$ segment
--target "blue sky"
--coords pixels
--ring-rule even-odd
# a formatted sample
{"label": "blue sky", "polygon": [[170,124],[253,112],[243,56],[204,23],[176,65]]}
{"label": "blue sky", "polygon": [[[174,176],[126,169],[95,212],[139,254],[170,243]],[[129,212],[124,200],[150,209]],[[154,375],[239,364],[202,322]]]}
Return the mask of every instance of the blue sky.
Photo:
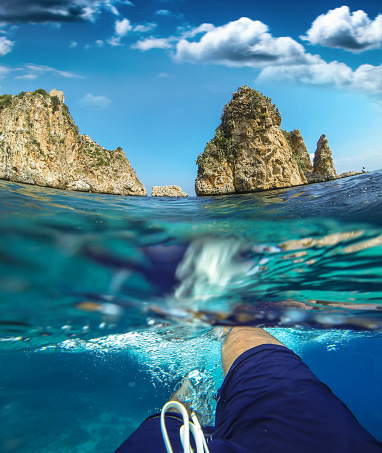
{"label": "blue sky", "polygon": [[224,105],[239,86],[246,84],[272,98],[282,114],[282,129],[299,129],[311,154],[319,138],[325,132],[332,150],[337,171],[360,170],[364,166],[369,170],[382,168],[382,4],[378,1],[350,1],[222,0],[218,1],[154,0],[0,0],[0,92],[12,94],[42,88],[63,90],[71,113],[80,130],[108,149],[122,147],[149,193],[153,185],[177,184],[192,195],[197,168],[194,161],[214,134]]}

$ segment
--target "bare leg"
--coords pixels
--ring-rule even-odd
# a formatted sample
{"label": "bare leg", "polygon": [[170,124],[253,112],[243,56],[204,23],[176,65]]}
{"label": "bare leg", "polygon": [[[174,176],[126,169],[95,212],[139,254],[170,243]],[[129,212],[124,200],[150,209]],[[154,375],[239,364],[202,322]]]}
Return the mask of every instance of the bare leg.
{"label": "bare leg", "polygon": [[224,373],[227,374],[234,361],[244,352],[256,346],[264,344],[274,344],[284,346],[283,344],[270,334],[260,328],[248,327],[233,327],[228,334],[223,344],[221,352],[222,354],[222,361]]}

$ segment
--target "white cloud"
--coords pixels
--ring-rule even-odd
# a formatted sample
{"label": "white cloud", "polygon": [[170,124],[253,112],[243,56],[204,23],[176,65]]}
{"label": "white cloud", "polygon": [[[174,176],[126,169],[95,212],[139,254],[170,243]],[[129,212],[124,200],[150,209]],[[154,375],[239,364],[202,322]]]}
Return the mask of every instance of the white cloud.
{"label": "white cloud", "polygon": [[151,37],[144,40],[139,41],[132,45],[131,48],[136,49],[143,51],[146,51],[154,49],[169,49],[173,48],[173,42],[177,39],[172,37],[168,38],[155,38]]}
{"label": "white cloud", "polygon": [[[59,76],[67,78],[75,78],[80,79],[85,77],[78,74],[68,71],[64,71],[60,70],[47,66],[30,63],[25,65],[25,68],[29,71],[25,78],[36,78],[41,75],[48,73],[50,73],[56,76]],[[23,76],[18,76],[18,78],[23,77]]]}
{"label": "white cloud", "polygon": [[28,73],[28,74],[17,76],[16,75],[15,79],[22,80],[33,80],[39,77],[38,76],[36,73]]}
{"label": "white cloud", "polygon": [[105,96],[96,96],[90,93],[88,93],[82,98],[81,98],[80,102],[84,105],[88,107],[100,109],[104,109],[108,107],[111,103],[111,100]]}
{"label": "white cloud", "polygon": [[[306,53],[303,46],[289,37],[274,38],[268,31],[268,27],[260,21],[253,21],[245,16],[240,19],[218,27],[211,26],[205,27],[205,33],[199,41],[193,42],[183,38],[177,44],[174,58],[178,61],[196,62],[222,64],[227,66],[236,67],[248,66],[258,68],[278,64],[311,64],[317,61],[318,57]],[[202,31],[198,26],[198,34]]]}
{"label": "white cloud", "polygon": [[11,52],[14,42],[9,40],[8,39],[4,37],[0,37],[0,56],[3,56]]}
{"label": "white cloud", "polygon": [[382,65],[378,66],[374,66],[366,64],[359,66],[354,72],[353,79],[353,86],[367,92],[376,93],[382,93]]}
{"label": "white cloud", "polygon": [[132,30],[132,27],[130,21],[127,19],[125,18],[120,21],[118,19],[115,24],[115,31],[116,35],[122,38],[122,37],[126,36],[128,32]]}
{"label": "white cloud", "polygon": [[96,40],[95,42],[96,46],[101,47],[105,46],[104,45],[104,41],[102,40]]}
{"label": "white cloud", "polygon": [[129,32],[133,30],[133,28],[129,20],[125,18],[121,19],[123,20],[116,20],[114,27],[115,31],[114,30],[114,35],[107,41],[110,46],[120,46],[122,38],[126,36]]}
{"label": "white cloud", "polygon": [[149,32],[156,28],[157,26],[157,24],[153,23],[146,23],[144,24],[140,24],[135,26],[133,29],[134,32],[143,33]]}
{"label": "white cloud", "polygon": [[72,41],[69,46],[70,48],[74,48],[78,46],[78,43],[74,41]]}
{"label": "white cloud", "polygon": [[215,29],[214,25],[209,23],[204,23],[199,26],[195,28],[192,28],[180,29],[182,38],[192,38],[198,35],[199,34],[211,31]]}
{"label": "white cloud", "polygon": [[113,14],[117,16],[119,15],[119,12],[117,8],[113,5],[111,1],[107,1],[106,3],[105,1],[105,5],[112,13]]}
{"label": "white cloud", "polygon": [[2,78],[6,76],[10,71],[11,70],[7,67],[5,66],[1,66],[0,64],[0,78]]}
{"label": "white cloud", "polygon": [[269,33],[267,25],[244,17],[237,20],[218,27],[211,24],[204,24],[192,29],[182,29],[178,37],[160,38],[150,37],[135,43],[130,47],[143,51],[154,49],[173,49],[171,56],[175,61],[208,64],[218,64],[230,67],[249,67],[260,70],[258,80],[265,80],[270,79],[296,81],[307,84],[326,85],[372,93],[382,93],[382,66],[362,65],[354,70],[344,63],[336,61],[326,62],[318,55],[313,55],[307,52],[302,45],[289,37],[274,37]]}
{"label": "white cloud", "polygon": [[307,53],[304,47],[289,37],[274,38],[268,31],[268,27],[261,22],[252,20],[248,18],[243,18],[219,27],[204,24],[193,31],[200,33],[204,32],[203,36],[197,41],[192,41],[183,37],[176,45],[174,59],[181,62],[220,64],[231,67],[239,67],[248,66],[260,70],[259,79],[264,81],[268,79],[298,81],[307,84],[327,85],[372,93],[382,93],[382,66],[362,65],[354,70],[344,63],[336,61],[326,62],[320,56]]}
{"label": "white cloud", "polygon": [[110,46],[114,47],[118,46],[122,46],[121,45],[120,37],[113,36],[107,40],[107,42]]}
{"label": "white cloud", "polygon": [[179,13],[175,13],[170,11],[166,9],[162,9],[155,12],[155,15],[160,16],[169,17],[178,18],[178,19],[183,17],[183,14]]}
{"label": "white cloud", "polygon": [[354,52],[360,52],[370,49],[376,49],[381,47],[382,35],[382,14],[378,15],[372,22],[364,11],[360,10],[351,13],[349,6],[343,6],[333,10],[329,10],[326,14],[320,15],[313,23],[306,36],[302,36],[301,38],[311,43],[333,48],[340,48]]}
{"label": "white cloud", "polygon": [[262,70],[258,78],[260,80],[269,80],[267,79],[280,80],[299,81],[306,84],[331,85],[338,87],[350,86],[352,84],[353,72],[345,63],[333,62],[328,63],[320,59],[316,64],[308,65],[292,65],[288,66],[284,65],[274,66],[268,66]]}
{"label": "white cloud", "polygon": [[263,81],[271,79],[276,80],[280,80],[299,81],[306,84],[329,85],[339,88],[347,88],[352,90],[375,94],[382,94],[382,66],[361,65],[355,71],[345,64],[336,61],[328,63],[322,60],[319,63],[311,65],[271,66],[263,69],[259,75],[258,80]]}
{"label": "white cloud", "polygon": [[161,10],[156,11],[156,13],[154,14],[158,15],[167,16],[171,15],[171,12],[168,10],[163,9]]}
{"label": "white cloud", "polygon": [[160,78],[169,78],[169,74],[165,73],[166,72],[160,72],[162,73],[158,73],[157,77]]}

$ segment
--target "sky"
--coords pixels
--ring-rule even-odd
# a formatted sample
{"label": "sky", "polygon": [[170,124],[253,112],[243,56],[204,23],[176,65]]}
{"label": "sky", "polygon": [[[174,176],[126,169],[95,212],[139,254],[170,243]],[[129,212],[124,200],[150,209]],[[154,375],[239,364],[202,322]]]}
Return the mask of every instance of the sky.
{"label": "sky", "polygon": [[314,153],[319,136],[326,133],[332,152],[337,172],[382,169],[382,2],[375,0],[349,1],[311,0],[209,0],[0,0],[0,94],[11,94],[43,88],[48,92],[53,88],[64,91],[67,105],[81,133],[89,136],[107,149],[122,147],[149,194],[153,185],[177,185],[193,196],[197,168],[195,161],[215,132],[224,106],[241,85],[247,85],[272,98],[282,115],[282,130],[299,129],[310,153]]}

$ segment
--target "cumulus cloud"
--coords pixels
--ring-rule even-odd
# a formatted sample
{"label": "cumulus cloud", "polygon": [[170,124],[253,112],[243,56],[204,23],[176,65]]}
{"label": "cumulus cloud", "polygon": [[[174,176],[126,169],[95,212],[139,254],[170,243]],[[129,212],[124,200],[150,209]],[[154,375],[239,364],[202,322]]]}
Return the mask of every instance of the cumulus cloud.
{"label": "cumulus cloud", "polygon": [[114,34],[111,38],[107,40],[108,44],[112,46],[118,46],[122,45],[121,42],[122,38],[126,36],[129,32],[140,33],[146,33],[156,28],[157,24],[153,23],[146,23],[140,24],[133,26],[128,19],[125,18],[121,20],[116,20],[114,28],[115,28]]}
{"label": "cumulus cloud", "polygon": [[143,23],[145,24],[140,24],[136,25],[133,29],[134,32],[142,33],[146,33],[151,31],[157,27],[157,24],[153,23]]}
{"label": "cumulus cloud", "polygon": [[187,28],[180,31],[180,36],[165,38],[150,37],[137,42],[130,47],[144,51],[155,49],[170,49],[172,57],[175,61],[208,64],[218,64],[230,67],[250,67],[259,71],[258,80],[265,80],[270,79],[296,81],[307,84],[324,85],[361,91],[371,93],[382,93],[382,66],[362,65],[354,70],[346,64],[338,61],[326,62],[320,56],[308,53],[302,45],[289,37],[273,37],[264,23],[243,17],[237,20],[221,26],[215,26],[211,24],[203,24],[193,29]]}
{"label": "cumulus cloud", "polygon": [[186,39],[187,38],[192,38],[200,34],[211,31],[215,29],[214,25],[209,23],[204,23],[199,26],[195,28],[191,28],[189,27],[185,29],[182,30],[182,38]]}
{"label": "cumulus cloud", "polygon": [[0,56],[3,56],[11,52],[14,42],[9,40],[8,39],[4,37],[0,37]]}
{"label": "cumulus cloud", "polygon": [[361,10],[356,11],[352,13],[347,5],[335,9],[330,10],[325,14],[320,15],[313,23],[306,35],[301,38],[311,43],[333,48],[340,48],[354,52],[361,52],[370,49],[376,49],[381,47],[382,35],[382,14],[379,15],[372,21],[365,12]]}
{"label": "cumulus cloud", "polygon": [[115,32],[117,36],[121,37],[125,36],[128,32],[132,30],[132,27],[130,21],[127,19],[125,18],[119,21],[118,19],[115,24]]}
{"label": "cumulus cloud", "polygon": [[81,104],[82,104],[88,107],[99,109],[104,109],[108,107],[111,103],[111,100],[105,96],[101,95],[102,96],[96,96],[90,93],[88,93],[80,100]]}
{"label": "cumulus cloud", "polygon": [[382,93],[382,65],[378,66],[368,65],[370,64],[364,64],[359,67],[354,71],[353,76],[352,84],[354,88],[358,88],[364,91],[375,93]]}
{"label": "cumulus cloud", "polygon": [[175,39],[176,42],[176,38],[172,37],[168,38],[155,38],[152,37],[145,39],[137,42],[131,46],[131,48],[136,49],[143,51],[146,51],[154,49],[169,49],[173,48],[173,43]]}
{"label": "cumulus cloud", "polygon": [[23,23],[68,22],[88,20],[92,21],[96,19],[98,13],[105,9],[111,11],[114,15],[119,15],[116,5],[121,4],[131,4],[131,2],[124,0],[1,0],[0,5],[0,22],[11,23]]}
{"label": "cumulus cloud", "polygon": [[112,46],[117,46],[121,45],[121,39],[129,33],[133,28],[129,20],[125,18],[121,20],[117,20],[115,23],[115,30],[114,34],[108,41],[108,43]]}
{"label": "cumulus cloud", "polygon": [[258,68],[266,66],[270,64],[274,65],[301,64],[311,64],[317,61],[317,57],[306,53],[302,45],[289,37],[274,38],[268,31],[268,27],[260,21],[254,21],[245,17],[218,27],[204,25],[204,30],[198,27],[198,33],[205,32],[199,41],[193,41],[183,38],[177,43],[174,58],[178,61],[196,62],[222,64],[227,66],[236,67],[248,66]]}
{"label": "cumulus cloud", "polygon": [[345,64],[336,61],[328,63],[322,60],[319,63],[307,66],[306,65],[284,66],[270,66],[262,70],[258,76],[258,80],[267,80],[272,79],[276,80],[299,81],[306,84],[327,85],[375,94],[382,94],[382,65],[378,66],[374,66],[366,64],[359,66],[355,71]]}
{"label": "cumulus cloud", "polygon": [[333,62],[328,63],[322,60],[312,65],[268,66],[262,70],[258,78],[259,80],[278,79],[278,80],[299,81],[306,84],[327,85],[333,85],[339,87],[350,86],[353,72],[345,63]]}

